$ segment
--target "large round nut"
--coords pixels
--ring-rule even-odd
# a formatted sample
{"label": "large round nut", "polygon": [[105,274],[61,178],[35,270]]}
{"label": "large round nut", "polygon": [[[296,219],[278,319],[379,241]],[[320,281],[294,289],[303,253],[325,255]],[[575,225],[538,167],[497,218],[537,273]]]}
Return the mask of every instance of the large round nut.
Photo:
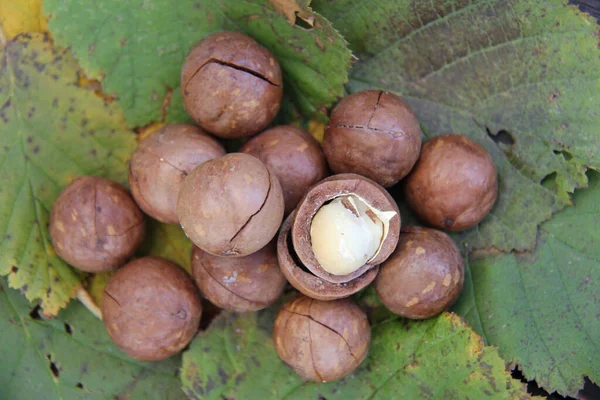
{"label": "large round nut", "polygon": [[396,250],[388,260],[382,264],[380,272],[375,282],[375,288],[379,297],[386,307],[394,313],[408,318],[419,319],[429,318],[449,308],[456,300],[462,291],[464,279],[464,267],[463,260],[455,244],[449,236],[439,230],[417,227],[403,227]]}
{"label": "large round nut", "polygon": [[494,206],[498,192],[497,171],[491,157],[483,147],[463,135],[452,134],[437,136],[427,141],[423,146],[420,158],[412,172],[406,180],[405,191],[407,203],[423,221],[434,227],[452,231],[461,231],[471,228],[484,219]]}
{"label": "large round nut", "polygon": [[189,275],[179,266],[167,260],[157,257],[145,257],[130,262],[112,276],[103,292],[102,307],[103,321],[111,338],[120,349],[133,358],[150,361],[165,359],[179,352],[192,340],[198,329],[202,311],[201,300],[197,289]]}
{"label": "large round nut", "polygon": [[318,300],[327,301],[348,297],[368,286],[375,278],[379,270],[379,266],[369,269],[363,274],[350,281],[342,283],[333,283],[316,276],[307,269],[298,258],[294,249],[291,236],[291,229],[294,213],[287,217],[280,230],[277,243],[277,254],[280,266],[284,276],[294,288],[307,296]]}
{"label": "large round nut", "polygon": [[121,266],[132,256],[143,240],[145,227],[143,214],[126,190],[120,185],[109,180],[93,176],[85,176],[76,179],[63,190],[54,204],[51,215],[49,228],[52,241],[58,255],[69,264],[81,270],[89,272],[97,272],[113,270]]}
{"label": "large round nut", "polygon": [[189,115],[204,129],[222,138],[236,138],[254,135],[264,129],[273,119],[279,110],[283,93],[283,85],[281,71],[278,63],[270,52],[249,36],[235,32],[219,32],[206,37],[192,48],[183,65],[181,73],[181,90],[185,107]]}
{"label": "large round nut", "polygon": [[324,302],[300,295],[285,304],[277,315],[274,326],[274,336],[275,346],[280,358],[296,372],[302,378],[318,382],[327,382],[336,380],[348,375],[360,365],[367,355],[370,343],[370,327],[365,313],[350,299],[346,299]]}
{"label": "large round nut", "polygon": [[208,300],[222,309],[240,312],[255,311],[262,309],[274,303],[281,296],[287,282],[280,270],[276,253],[276,247],[274,241],[262,249],[244,257],[222,257],[211,255],[195,246],[192,255],[192,264],[194,278],[201,292]]}
{"label": "large round nut", "polygon": [[129,169],[129,180],[132,194],[135,200],[145,213],[162,222],[173,224],[179,223],[176,212],[177,198],[185,177],[197,166],[208,160],[220,157],[226,154],[221,144],[198,128],[192,125],[184,124],[171,124],[164,127],[150,135],[139,143],[131,158]]}
{"label": "large round nut", "polygon": [[327,163],[319,143],[308,133],[297,127],[283,125],[269,129],[249,140],[239,151],[253,155],[265,163],[277,177],[283,189],[286,216],[292,212],[302,197],[308,190],[312,186],[327,176],[328,172]]}
{"label": "large round nut", "polygon": [[316,276],[333,283],[341,283],[348,282],[362,275],[368,270],[385,261],[395,248],[400,230],[400,215],[397,205],[385,189],[369,179],[355,174],[339,174],[328,178],[311,188],[299,203],[292,226],[292,238],[294,250],[302,264]]}
{"label": "large round nut", "polygon": [[277,178],[260,160],[250,155],[239,153],[231,153],[220,158],[208,161],[197,167],[185,180],[179,195],[177,213],[184,231],[196,246],[211,254],[219,256],[243,256],[256,252],[268,244],[276,234],[283,218],[284,206],[282,190]]}
{"label": "large round nut", "polygon": [[391,187],[408,174],[418,159],[421,145],[421,131],[417,120],[411,107],[399,97],[389,92],[376,90],[364,90],[345,97],[334,109],[324,134],[323,149],[330,167],[336,173],[355,173],[369,178],[385,187]]}

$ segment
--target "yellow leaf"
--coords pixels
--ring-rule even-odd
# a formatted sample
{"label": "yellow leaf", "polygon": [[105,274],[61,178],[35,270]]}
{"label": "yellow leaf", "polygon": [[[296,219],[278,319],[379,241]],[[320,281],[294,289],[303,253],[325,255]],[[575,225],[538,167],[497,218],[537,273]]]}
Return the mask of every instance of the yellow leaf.
{"label": "yellow leaf", "polygon": [[6,39],[11,39],[21,33],[30,32],[28,33],[39,32],[43,32],[47,31],[47,18],[43,16],[41,0],[0,0],[0,26]]}
{"label": "yellow leaf", "polygon": [[278,11],[285,15],[286,18],[291,25],[295,24],[296,17],[300,18],[312,27],[314,24],[314,17],[310,11],[310,8],[307,10],[298,4],[297,0],[269,0]]}

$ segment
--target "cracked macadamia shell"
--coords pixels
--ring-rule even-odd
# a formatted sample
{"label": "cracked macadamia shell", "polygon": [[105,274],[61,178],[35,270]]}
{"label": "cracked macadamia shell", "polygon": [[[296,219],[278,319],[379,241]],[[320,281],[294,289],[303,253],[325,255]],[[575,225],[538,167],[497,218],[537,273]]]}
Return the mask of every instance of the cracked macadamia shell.
{"label": "cracked macadamia shell", "polygon": [[347,282],[341,283],[335,283],[327,281],[315,275],[304,266],[298,258],[294,250],[291,235],[291,229],[294,213],[287,217],[280,230],[277,245],[277,254],[282,273],[292,286],[306,296],[319,300],[328,301],[348,297],[364,288],[373,282],[379,270],[379,266],[369,269],[361,275]]}
{"label": "cracked macadamia shell", "polygon": [[250,140],[242,147],[240,151],[257,157],[267,165],[276,175],[282,187],[284,198],[286,215],[292,212],[302,197],[308,190],[312,186],[327,176],[328,172],[327,162],[319,144],[311,135],[299,128],[291,126],[284,125],[268,129]]}
{"label": "cracked macadamia shell", "polygon": [[192,340],[198,329],[202,311],[201,299],[196,286],[190,276],[178,265],[159,257],[144,257],[130,262],[112,276],[104,290],[102,302],[103,321],[111,338],[118,347],[132,358],[149,361],[165,359],[179,352]]}
{"label": "cracked macadamia shell", "polygon": [[89,272],[97,272],[113,270],[121,266],[132,256],[143,240],[145,224],[143,214],[126,190],[121,185],[103,178],[92,176],[85,176],[76,179],[62,191],[53,206],[49,230],[56,253],[69,264],[81,270]]}
{"label": "cracked macadamia shell", "polygon": [[212,255],[194,246],[192,254],[192,264],[194,278],[202,294],[212,303],[223,309],[240,312],[255,311],[262,309],[274,303],[282,294],[287,281],[281,272],[277,259],[275,242],[272,242],[260,250],[244,257],[221,257]]}
{"label": "cracked macadamia shell", "polygon": [[270,52],[249,36],[236,32],[219,32],[206,37],[191,50],[183,65],[181,73],[181,90],[185,107],[189,115],[204,129],[222,138],[235,138],[251,136],[263,130],[274,118],[280,107],[283,91],[282,74],[278,63]]}
{"label": "cracked macadamia shell", "polygon": [[274,336],[275,346],[280,358],[296,372],[302,378],[318,382],[328,382],[342,378],[355,370],[367,356],[371,338],[370,326],[365,313],[351,299],[344,299],[325,302],[299,295],[282,306],[277,316],[274,325]]}
{"label": "cracked macadamia shell", "polygon": [[389,92],[376,90],[364,90],[345,97],[334,109],[326,129],[322,146],[330,167],[336,173],[355,173],[369,178],[385,187],[391,187],[408,174],[418,159],[421,146],[421,132],[419,124],[411,107],[399,97]]}
{"label": "cracked macadamia shell", "polygon": [[459,297],[463,287],[464,277],[464,269],[463,260],[455,244],[449,236],[439,230],[417,227],[403,227],[396,250],[388,260],[382,264],[380,272],[375,282],[375,288],[379,297],[386,307],[395,314],[414,319],[422,319],[431,317],[440,313],[450,307]]}
{"label": "cracked macadamia shell", "polygon": [[162,222],[173,224],[179,223],[176,212],[177,198],[185,177],[198,165],[208,160],[220,157],[226,154],[221,144],[195,126],[186,124],[170,124],[153,133],[139,143],[131,158],[129,170],[129,180],[132,194],[135,200],[145,213]]}
{"label": "cracked macadamia shell", "polygon": [[451,134],[437,136],[427,141],[423,146],[420,158],[412,172],[406,180],[405,189],[406,201],[419,218],[429,225],[438,228],[453,231],[462,231],[475,226],[485,218],[494,206],[498,193],[497,170],[490,156],[482,146],[462,135]]}
{"label": "cracked macadamia shell", "polygon": [[[368,178],[354,174],[338,174],[325,179],[310,189],[303,198],[298,205],[292,225],[292,237],[293,247],[301,263],[312,273],[322,279],[334,283],[341,283],[348,282],[362,275],[370,269],[385,261],[395,248],[400,230],[401,223],[399,210],[394,200],[386,190]],[[326,271],[320,264],[314,253],[311,232],[311,225],[314,217],[321,208],[333,199],[344,195],[355,195],[359,197],[369,206],[383,213],[393,213],[394,215],[389,221],[389,228],[375,256],[362,266],[350,273],[343,275],[335,275]]]}
{"label": "cracked macadamia shell", "polygon": [[281,187],[275,175],[257,158],[243,153],[232,153],[219,158],[205,162],[192,171],[185,180],[179,195],[177,212],[182,228],[195,245],[208,253],[219,256],[244,256],[255,252],[267,245],[276,234],[283,219],[284,205]]}

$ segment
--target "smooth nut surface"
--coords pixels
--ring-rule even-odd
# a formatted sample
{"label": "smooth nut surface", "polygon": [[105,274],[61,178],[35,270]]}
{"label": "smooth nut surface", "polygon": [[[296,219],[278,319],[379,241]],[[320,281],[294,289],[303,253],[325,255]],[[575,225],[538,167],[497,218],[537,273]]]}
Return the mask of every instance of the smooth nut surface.
{"label": "smooth nut surface", "polygon": [[419,319],[428,318],[438,314],[452,305],[460,295],[463,287],[464,277],[464,267],[463,260],[455,244],[449,236],[438,230],[416,227],[403,227],[396,250],[388,260],[382,264],[380,272],[375,282],[375,288],[379,297],[386,307],[394,313],[408,318]]}
{"label": "smooth nut surface", "polygon": [[157,257],[145,257],[130,262],[112,276],[104,290],[102,302],[103,321],[111,338],[119,348],[131,357],[141,360],[159,360],[167,358],[181,351],[195,335],[199,326],[202,309],[201,300],[197,289],[189,275],[179,266],[167,260]]}
{"label": "smooth nut surface", "polygon": [[376,90],[364,90],[345,97],[334,109],[324,135],[323,149],[330,167],[336,173],[355,173],[369,178],[385,187],[391,187],[408,174],[418,159],[422,140],[420,127],[411,107],[399,97],[389,92]]}
{"label": "smooth nut surface", "polygon": [[367,356],[370,343],[370,327],[365,313],[350,299],[345,299],[325,302],[312,299],[301,294],[284,305],[277,315],[274,326],[274,336],[275,346],[280,358],[303,378],[318,382],[327,382],[339,379],[349,374],[357,368]]}
{"label": "smooth nut surface", "polygon": [[248,141],[239,151],[255,156],[265,163],[276,175],[282,187],[284,198],[286,215],[292,212],[302,197],[308,190],[312,186],[327,176],[328,172],[327,162],[319,144],[311,135],[299,128],[287,125],[283,125],[266,130]]}
{"label": "smooth nut surface", "polygon": [[144,236],[144,217],[141,211],[125,189],[119,184],[99,177],[85,176],[76,179],[62,191],[53,206],[49,228],[54,248],[59,256],[69,264],[83,271],[92,272],[108,271],[118,268],[132,256],[143,240]]}
{"label": "smooth nut surface", "polygon": [[[300,202],[297,208],[292,226],[292,235],[293,247],[303,265],[315,275],[327,281],[337,283],[349,282],[385,260],[395,248],[400,230],[400,215],[397,205],[385,189],[369,179],[355,174],[339,174],[327,178],[310,189]],[[379,219],[384,223],[383,237],[375,255],[369,258],[367,262],[358,268],[354,265],[349,273],[343,273],[348,267],[342,267],[341,274],[334,274],[324,269],[317,258],[314,249],[322,247],[326,250],[333,242],[349,244],[342,238],[346,235],[351,236],[350,232],[343,232],[343,223],[342,230],[332,224],[329,227],[327,223],[321,225],[323,230],[317,236],[328,243],[318,243],[312,238],[311,229],[315,216],[323,206],[337,198],[350,195],[355,196],[368,206],[370,218]],[[344,248],[335,247],[330,250],[340,253],[335,258],[343,260]]]}
{"label": "smooth nut surface", "polygon": [[286,278],[293,287],[305,295],[314,299],[326,301],[344,298],[356,293],[370,284],[375,278],[379,270],[379,266],[369,269],[364,273],[354,279],[344,283],[333,283],[320,278],[312,273],[305,267],[302,264],[294,251],[291,236],[291,228],[294,215],[293,212],[285,221],[281,228],[278,238],[277,247],[277,254],[281,270]]}
{"label": "smooth nut surface", "polygon": [[498,192],[497,171],[491,157],[483,147],[463,135],[450,134],[437,136],[427,141],[423,146],[420,158],[412,172],[406,180],[405,191],[407,203],[423,221],[434,227],[452,231],[466,230],[476,225],[485,218],[494,206]]}
{"label": "smooth nut surface", "polygon": [[286,280],[280,270],[277,258],[275,242],[272,242],[260,250],[245,257],[220,257],[209,254],[195,246],[192,255],[192,264],[194,278],[202,293],[209,301],[221,308],[237,312],[256,311],[264,308],[274,303],[282,294],[286,284]]}
{"label": "smooth nut surface", "polygon": [[208,253],[219,256],[244,256],[259,250],[268,244],[277,232],[283,218],[284,205],[281,187],[277,179],[261,161],[250,155],[239,153],[231,153],[217,159],[207,161],[196,168],[185,180],[178,199],[178,217],[185,232],[195,245]]}
{"label": "smooth nut surface", "polygon": [[179,223],[176,212],[177,198],[185,177],[197,166],[205,161],[223,156],[225,152],[223,146],[214,139],[195,126],[187,124],[170,124],[153,133],[139,143],[131,158],[129,170],[129,181],[134,199],[146,214],[162,222],[172,224]]}
{"label": "smooth nut surface", "polygon": [[261,131],[273,120],[279,109],[283,92],[283,85],[281,71],[278,63],[270,52],[249,36],[236,32],[219,32],[206,37],[191,50],[183,65],[181,73],[181,88],[185,109],[198,125],[215,135],[225,138],[236,138],[250,136]]}

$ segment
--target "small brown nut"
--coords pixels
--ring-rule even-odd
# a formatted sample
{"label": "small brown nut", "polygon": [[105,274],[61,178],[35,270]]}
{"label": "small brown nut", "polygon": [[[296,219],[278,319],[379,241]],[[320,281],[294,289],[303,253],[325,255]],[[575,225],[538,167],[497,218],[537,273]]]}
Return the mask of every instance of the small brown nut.
{"label": "small brown nut", "polygon": [[283,305],[277,316],[274,325],[274,336],[275,346],[280,358],[300,376],[306,379],[318,382],[327,382],[336,380],[348,375],[358,367],[367,356],[371,337],[370,327],[366,314],[351,299],[344,299],[325,302],[312,299],[302,295],[297,296]]}
{"label": "small brown nut", "polygon": [[208,253],[219,256],[243,256],[256,252],[268,244],[276,234],[283,218],[284,205],[281,187],[276,177],[258,158],[242,153],[230,153],[220,158],[208,161],[195,168],[185,180],[179,195],[177,212],[182,228],[195,245]]}
{"label": "small brown nut", "polygon": [[283,85],[280,66],[271,53],[249,36],[236,32],[219,32],[206,37],[191,50],[183,65],[181,73],[181,90],[185,107],[189,115],[204,129],[222,138],[236,138],[250,136],[263,130],[274,118],[280,107],[283,91]]}
{"label": "small brown nut", "polygon": [[226,154],[221,144],[198,128],[192,125],[184,124],[171,124],[163,127],[140,142],[132,156],[129,168],[129,181],[133,198],[146,214],[162,222],[173,224],[179,223],[176,212],[177,198],[184,179],[196,166],[208,160],[220,157]]}
{"label": "small brown nut", "polygon": [[482,146],[462,135],[451,134],[434,137],[424,144],[419,160],[412,172],[406,180],[405,191],[407,203],[423,221],[434,227],[454,231],[466,230],[476,225],[485,218],[494,206],[498,194],[497,171],[490,156]]}
{"label": "small brown nut", "polygon": [[403,227],[396,250],[388,260],[382,264],[380,272],[375,282],[375,288],[379,297],[386,307],[394,313],[408,318],[417,319],[429,318],[442,312],[452,305],[457,299],[462,291],[464,279],[464,269],[463,260],[455,244],[449,236],[439,230],[417,227]]}
{"label": "small brown nut", "polygon": [[316,276],[333,283],[341,283],[348,282],[362,275],[368,270],[381,263],[392,253],[397,243],[400,230],[400,215],[397,205],[385,189],[369,179],[355,174],[339,174],[327,178],[309,190],[298,205],[292,225],[292,236],[293,246],[302,264]]}
{"label": "small brown nut", "polygon": [[49,228],[54,248],[59,256],[68,263],[81,270],[89,272],[97,272],[113,270],[121,266],[132,256],[143,240],[145,227],[143,214],[126,190],[120,185],[109,180],[93,176],[85,176],[76,179],[62,191],[53,206]]}
{"label": "small brown nut", "polygon": [[250,154],[260,159],[272,170],[277,177],[283,189],[286,215],[292,212],[302,197],[308,190],[312,186],[327,176],[328,172],[327,163],[319,143],[309,134],[301,129],[296,127],[284,125],[269,129],[251,139],[241,148],[240,152]]}
{"label": "small brown nut", "polygon": [[319,300],[325,301],[339,299],[351,296],[364,288],[373,282],[379,270],[379,266],[369,269],[363,274],[350,281],[343,283],[334,283],[321,279],[309,271],[301,262],[298,258],[293,246],[291,235],[291,229],[294,213],[287,217],[280,230],[277,246],[277,254],[280,266],[284,276],[289,281],[291,285],[306,296]]}
{"label": "small brown nut", "polygon": [[411,107],[399,97],[389,92],[376,90],[364,90],[345,97],[334,109],[326,129],[322,146],[330,167],[336,173],[355,173],[369,178],[385,187],[391,187],[408,174],[418,159],[421,145],[421,131],[417,120]]}
{"label": "small brown nut", "polygon": [[144,257],[130,262],[112,276],[103,292],[102,306],[103,320],[110,337],[118,347],[132,358],[151,361],[165,359],[179,352],[192,340],[198,329],[202,311],[201,300],[197,289],[189,275],[178,265],[159,257]]}
{"label": "small brown nut", "polygon": [[282,294],[287,282],[281,271],[277,260],[276,247],[274,241],[262,249],[244,257],[222,257],[211,255],[195,246],[192,255],[193,276],[202,294],[211,302],[221,308],[237,312],[256,311],[264,308],[274,303]]}

